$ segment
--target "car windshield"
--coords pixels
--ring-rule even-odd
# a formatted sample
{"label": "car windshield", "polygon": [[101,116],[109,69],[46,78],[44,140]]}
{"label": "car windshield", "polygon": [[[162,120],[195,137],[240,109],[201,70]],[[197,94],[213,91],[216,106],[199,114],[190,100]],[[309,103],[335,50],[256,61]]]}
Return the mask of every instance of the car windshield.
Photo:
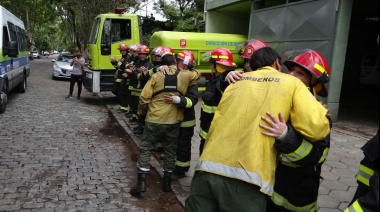
{"label": "car windshield", "polygon": [[58,56],[57,61],[67,62],[71,62],[74,57],[74,55],[68,54],[62,54]]}

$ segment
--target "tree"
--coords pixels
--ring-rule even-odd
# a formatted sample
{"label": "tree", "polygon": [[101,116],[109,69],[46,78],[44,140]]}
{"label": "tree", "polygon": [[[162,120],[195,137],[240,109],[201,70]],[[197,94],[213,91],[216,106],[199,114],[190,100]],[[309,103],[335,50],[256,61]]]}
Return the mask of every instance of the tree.
{"label": "tree", "polygon": [[202,20],[203,16],[204,0],[158,0],[158,2],[154,4],[154,9],[168,20],[166,23],[167,26],[174,29],[176,31],[187,31],[200,32],[204,32],[204,24]]}
{"label": "tree", "polygon": [[[18,17],[24,22],[27,33],[30,48],[36,47],[41,50],[66,50],[73,51],[76,49],[80,49],[84,50],[91,32],[91,28],[93,20],[98,14],[110,12],[116,8],[123,8],[130,13],[134,13],[152,3],[152,0],[53,0],[0,0],[0,4]],[[142,36],[145,44],[149,44],[149,40],[152,34],[156,31],[164,30],[187,31],[193,31],[204,32],[204,25],[202,21],[203,15],[204,0],[159,0],[154,5],[155,10],[162,14],[168,21],[165,22],[157,21],[149,17],[144,17],[144,23]]]}

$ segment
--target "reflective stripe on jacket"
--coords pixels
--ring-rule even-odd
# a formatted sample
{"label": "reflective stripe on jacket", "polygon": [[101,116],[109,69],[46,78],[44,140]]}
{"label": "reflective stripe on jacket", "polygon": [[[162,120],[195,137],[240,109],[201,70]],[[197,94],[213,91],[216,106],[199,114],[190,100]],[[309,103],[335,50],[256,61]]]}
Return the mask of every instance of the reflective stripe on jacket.
{"label": "reflective stripe on jacket", "polygon": [[282,113],[286,121],[291,119],[293,127],[306,138],[311,141],[321,140],[328,135],[330,131],[329,122],[325,116],[327,111],[314,97],[300,80],[292,76],[279,72],[271,67],[265,67],[255,71],[244,73],[241,80],[228,86],[223,95],[217,109],[209,131],[207,137],[204,149],[196,169],[224,176],[241,180],[261,187],[260,191],[268,195],[273,195],[274,178],[276,165],[277,151],[274,145],[275,139],[262,134],[263,129],[259,128],[259,124],[265,124],[261,119],[268,111],[275,115]]}

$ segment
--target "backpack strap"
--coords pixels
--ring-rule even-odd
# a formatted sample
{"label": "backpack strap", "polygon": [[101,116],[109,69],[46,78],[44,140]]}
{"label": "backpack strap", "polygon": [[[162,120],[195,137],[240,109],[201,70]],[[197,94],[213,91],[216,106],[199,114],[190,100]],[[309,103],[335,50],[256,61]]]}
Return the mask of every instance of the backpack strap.
{"label": "backpack strap", "polygon": [[177,90],[177,81],[178,81],[177,77],[179,73],[179,69],[178,71],[177,69],[174,75],[170,75],[166,74],[163,76],[165,76],[164,83],[164,89],[161,90],[154,93],[152,97],[154,97],[159,94],[163,92],[177,92],[183,95],[180,91]]}

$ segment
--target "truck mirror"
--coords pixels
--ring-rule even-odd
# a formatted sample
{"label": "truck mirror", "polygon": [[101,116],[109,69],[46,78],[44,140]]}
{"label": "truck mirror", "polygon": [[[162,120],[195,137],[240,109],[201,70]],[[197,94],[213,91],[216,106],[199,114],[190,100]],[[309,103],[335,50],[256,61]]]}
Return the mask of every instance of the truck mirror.
{"label": "truck mirror", "polygon": [[17,57],[19,52],[18,51],[18,43],[15,41],[9,41],[8,44],[8,49],[7,53],[9,57]]}

